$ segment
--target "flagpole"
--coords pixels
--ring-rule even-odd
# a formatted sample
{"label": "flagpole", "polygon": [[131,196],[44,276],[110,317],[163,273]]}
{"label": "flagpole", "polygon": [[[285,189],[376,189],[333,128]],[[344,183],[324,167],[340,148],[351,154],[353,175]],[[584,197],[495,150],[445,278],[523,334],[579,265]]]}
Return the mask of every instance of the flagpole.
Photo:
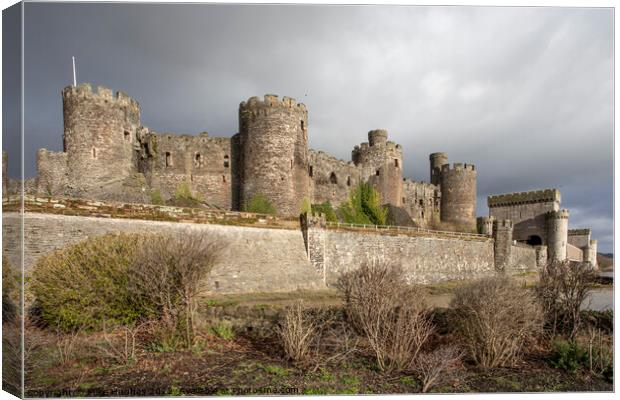
{"label": "flagpole", "polygon": [[76,81],[76,74],[75,61],[75,57],[73,56],[72,55],[73,72],[73,86],[77,86]]}

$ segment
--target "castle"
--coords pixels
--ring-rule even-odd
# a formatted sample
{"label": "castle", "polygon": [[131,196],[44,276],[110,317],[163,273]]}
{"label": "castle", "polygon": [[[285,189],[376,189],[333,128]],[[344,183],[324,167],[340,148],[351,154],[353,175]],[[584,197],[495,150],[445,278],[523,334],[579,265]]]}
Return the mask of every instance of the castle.
{"label": "castle", "polygon": [[[368,131],[368,141],[353,147],[351,161],[347,162],[308,148],[308,113],[306,106],[288,97],[281,99],[274,95],[265,95],[263,99],[252,97],[239,105],[239,132],[230,138],[212,137],[205,132],[195,136],[155,132],[141,124],[139,103],[122,92],[113,93],[110,89],[99,87],[94,92],[89,84],[67,87],[62,91],[64,126],[63,153],[39,149],[37,156],[36,192],[41,195],[143,203],[151,203],[154,197],[171,200],[179,191],[187,190],[212,207],[227,210],[243,210],[257,195],[265,196],[282,216],[298,216],[305,200],[315,204],[328,201],[335,206],[347,201],[350,191],[361,182],[370,183],[380,194],[382,203],[404,209],[416,226],[481,233],[498,238],[496,246],[504,245],[508,253],[516,241],[531,246],[547,246],[549,258],[560,260],[568,258],[596,263],[596,241],[590,240],[590,230],[568,230],[568,211],[560,209],[560,191],[551,190],[493,196],[489,197],[490,217],[476,218],[477,171],[473,165],[460,163],[449,165],[447,153],[430,154],[430,183],[416,182],[403,177],[402,146],[389,140],[387,131],[380,129]],[[496,260],[504,258],[501,248],[495,248]]]}

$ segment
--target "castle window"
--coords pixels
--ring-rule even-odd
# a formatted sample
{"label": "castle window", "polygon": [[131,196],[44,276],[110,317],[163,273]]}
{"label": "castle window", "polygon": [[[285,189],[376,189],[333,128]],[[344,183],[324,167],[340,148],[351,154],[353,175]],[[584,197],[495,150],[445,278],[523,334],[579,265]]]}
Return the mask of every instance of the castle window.
{"label": "castle window", "polygon": [[404,197],[403,196],[402,201],[403,204],[406,203],[406,198]]}
{"label": "castle window", "polygon": [[128,131],[124,131],[124,138],[126,141],[130,141],[130,133]]}
{"label": "castle window", "polygon": [[350,176],[348,177],[347,178],[347,186],[351,186],[351,180]]}
{"label": "castle window", "polygon": [[290,163],[290,168],[292,171],[293,167],[293,161],[291,158]]}
{"label": "castle window", "polygon": [[398,159],[394,159],[394,163],[396,168],[400,167],[399,166],[399,161]]}
{"label": "castle window", "polygon": [[196,153],[195,158],[195,166],[198,167],[198,168],[202,166],[202,157],[200,153]]}
{"label": "castle window", "polygon": [[171,154],[170,152],[166,152],[165,155],[165,165],[166,167],[170,167],[172,165],[172,161]]}
{"label": "castle window", "polygon": [[229,157],[230,156],[226,155],[224,157],[224,167],[227,168],[229,167]]}
{"label": "castle window", "polygon": [[95,158],[96,158],[96,149],[94,148],[92,148],[92,157]]}
{"label": "castle window", "polygon": [[380,172],[377,168],[376,172],[376,176],[379,176],[380,174]]}
{"label": "castle window", "polygon": [[423,199],[420,199],[419,201],[419,205],[422,206],[424,205]]}
{"label": "castle window", "polygon": [[300,124],[302,131],[305,129],[304,125],[304,121],[302,120],[301,119]]}
{"label": "castle window", "polygon": [[337,177],[335,173],[333,171],[330,175],[330,183],[333,184],[337,184]]}
{"label": "castle window", "polygon": [[224,175],[222,175],[222,182],[225,183],[226,183],[226,176]]}
{"label": "castle window", "polygon": [[313,166],[309,166],[309,176],[312,177],[313,177]]}

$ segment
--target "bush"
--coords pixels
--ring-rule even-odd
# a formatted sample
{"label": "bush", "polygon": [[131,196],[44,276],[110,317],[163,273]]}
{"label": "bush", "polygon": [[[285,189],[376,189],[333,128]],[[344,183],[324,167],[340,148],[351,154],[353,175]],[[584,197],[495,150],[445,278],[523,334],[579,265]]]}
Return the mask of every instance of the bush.
{"label": "bush", "polygon": [[562,369],[574,373],[579,369],[581,365],[587,363],[587,352],[575,341],[570,341],[560,339],[553,341],[553,349],[549,361],[554,368]]}
{"label": "bush", "polygon": [[128,272],[137,248],[145,244],[145,237],[137,234],[125,234],[115,235],[109,234],[104,236],[90,238],[82,242],[67,247],[39,259],[33,269],[30,285],[41,320],[48,324],[69,331],[82,328],[89,329],[101,328],[103,320],[107,320],[114,324],[127,324],[141,317],[148,315],[148,309],[128,290],[129,276]]}
{"label": "bush", "polygon": [[155,205],[162,205],[165,203],[162,197],[161,193],[159,189],[156,189],[151,192],[151,203]]}
{"label": "bush", "polygon": [[281,322],[276,331],[280,340],[284,353],[288,359],[298,362],[306,360],[310,353],[310,349],[318,333],[319,327],[315,322],[313,316],[305,311],[300,301],[287,309]]}
{"label": "bush", "polygon": [[277,211],[276,207],[262,194],[256,194],[244,208],[244,211],[262,214],[276,215]]}
{"label": "bush", "polygon": [[552,337],[559,331],[566,332],[571,339],[576,336],[581,324],[581,306],[591,291],[591,285],[596,277],[596,271],[587,263],[577,263],[567,261],[551,263],[541,269],[539,283],[536,289],[536,293],[545,313],[545,325]]}
{"label": "bush", "polygon": [[34,267],[30,286],[43,322],[65,330],[88,329],[100,329],[104,321],[109,325],[130,325],[139,320],[156,319],[171,329],[180,329],[187,343],[193,341],[196,298],[202,289],[206,277],[213,266],[222,247],[220,243],[197,233],[183,232],[175,236],[132,234],[109,235],[91,238],[42,258]]}
{"label": "bush", "polygon": [[4,256],[2,258],[2,323],[8,322],[15,318],[19,312],[16,303],[19,303],[19,291],[18,284],[19,280],[18,278],[19,274],[14,271],[8,261],[8,257]]}
{"label": "bush", "polygon": [[398,267],[380,262],[364,263],[359,270],[344,274],[337,284],[344,297],[347,316],[354,327],[365,336],[374,352],[379,369],[386,372],[400,371],[410,369],[422,347],[434,330],[426,304],[424,294],[420,288],[406,284],[402,270]]}
{"label": "bush", "polygon": [[224,321],[212,327],[211,328],[214,334],[215,334],[219,337],[226,340],[230,340],[234,338],[235,334],[234,330],[231,323],[228,321]]}
{"label": "bush", "polygon": [[542,312],[534,297],[526,290],[508,278],[500,276],[480,280],[457,288],[451,305],[454,309],[453,324],[468,353],[475,363],[484,367],[493,367],[510,365],[518,359],[526,343],[542,330]]}
{"label": "bush", "polygon": [[433,386],[439,383],[441,379],[446,377],[450,371],[456,368],[460,362],[463,354],[456,346],[445,346],[428,353],[421,353],[415,363],[415,369],[419,378],[422,383],[422,392],[425,393]]}
{"label": "bush", "polygon": [[350,193],[348,201],[344,203],[340,206],[339,211],[343,221],[347,223],[362,224],[385,225],[387,216],[387,208],[380,206],[380,194],[369,184],[361,183]]}
{"label": "bush", "polygon": [[331,222],[338,222],[338,218],[330,202],[328,201],[325,202],[321,204],[313,204],[312,207],[312,212],[317,213],[321,213],[325,215],[326,219],[326,221]]}

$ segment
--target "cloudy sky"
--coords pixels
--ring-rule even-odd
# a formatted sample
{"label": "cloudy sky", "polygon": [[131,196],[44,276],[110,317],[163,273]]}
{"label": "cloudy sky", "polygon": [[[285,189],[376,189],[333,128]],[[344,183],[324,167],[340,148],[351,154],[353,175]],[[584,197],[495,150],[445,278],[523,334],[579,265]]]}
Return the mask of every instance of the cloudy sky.
{"label": "cloudy sky", "polygon": [[[468,7],[257,5],[25,4],[25,174],[34,177],[36,148],[62,149],[62,110],[60,90],[71,83],[71,55],[76,56],[78,81],[123,90],[142,104],[142,122],[153,130],[193,134],[205,130],[218,137],[236,134],[238,103],[254,95],[272,93],[294,97],[309,107],[309,145],[349,161],[352,146],[365,140],[369,129],[387,128],[392,139],[403,146],[405,174],[414,179],[428,181],[428,153],[445,150],[453,162],[470,162],[478,167],[478,214],[487,215],[486,195],[551,187],[561,189],[564,207],[571,209],[571,227],[592,227],[601,251],[612,251],[613,185],[613,10],[609,9]],[[10,170],[14,175],[19,169],[11,163]]]}

